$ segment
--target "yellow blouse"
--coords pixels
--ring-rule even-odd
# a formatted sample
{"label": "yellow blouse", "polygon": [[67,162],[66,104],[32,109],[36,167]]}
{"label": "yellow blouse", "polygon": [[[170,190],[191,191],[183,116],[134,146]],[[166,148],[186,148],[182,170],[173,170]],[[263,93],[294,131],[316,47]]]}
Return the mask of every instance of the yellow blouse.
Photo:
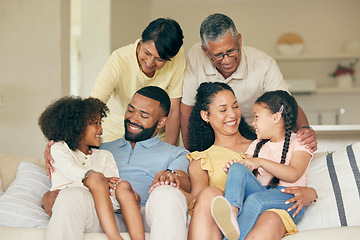
{"label": "yellow blouse", "polygon": [[[244,153],[237,153],[229,149],[213,145],[208,149],[204,151],[200,152],[197,151],[187,154],[187,158],[191,161],[196,160],[201,160],[201,169],[208,171],[209,181],[209,186],[216,186],[224,192],[227,175],[223,170],[225,163],[230,161],[234,159],[238,161],[244,159]],[[286,235],[293,234],[298,231],[297,227],[290,216],[285,210],[274,209],[270,209],[266,211],[272,211],[278,214],[281,218],[287,231]],[[192,212],[195,205],[196,198],[188,205],[189,214],[192,215]]]}
{"label": "yellow blouse", "polygon": [[224,191],[227,175],[223,170],[225,163],[229,161],[234,159],[238,161],[244,159],[244,153],[237,153],[231,150],[218,146],[214,145],[204,151],[200,152],[197,151],[187,154],[187,158],[191,161],[196,160],[201,160],[201,169],[208,171],[209,181],[209,186],[219,187],[218,188]]}

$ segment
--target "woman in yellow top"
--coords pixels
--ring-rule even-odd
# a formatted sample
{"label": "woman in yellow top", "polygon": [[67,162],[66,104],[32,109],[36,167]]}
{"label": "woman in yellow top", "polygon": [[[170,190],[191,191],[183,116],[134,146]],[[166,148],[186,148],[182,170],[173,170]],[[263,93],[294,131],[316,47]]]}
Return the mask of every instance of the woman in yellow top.
{"label": "woman in yellow top", "polygon": [[[226,163],[234,159],[239,160],[243,158],[243,154],[256,136],[250,127],[241,117],[241,112],[239,108],[233,91],[229,85],[217,82],[211,83],[209,82],[200,84],[196,97],[196,102],[189,120],[189,130],[188,135],[189,149],[192,153],[188,154],[188,157],[191,162],[189,168],[189,173],[192,186],[190,193],[184,193],[187,199],[189,206],[189,210],[192,214],[189,229],[188,240],[197,239],[223,239],[223,235],[211,215],[211,204],[213,199],[217,196],[223,196],[226,179],[226,175],[223,169]],[[287,223],[275,212],[269,211],[262,213],[251,232],[248,234],[247,239],[280,239],[285,235]],[[293,187],[285,189],[287,193],[294,194],[294,197],[286,201],[289,203],[294,203],[290,208],[292,210],[297,208],[296,214],[301,210],[302,206],[307,205],[316,199],[316,192],[314,189],[305,187]]]}
{"label": "woman in yellow top", "polygon": [[103,139],[104,142],[112,141],[122,137],[125,130],[123,123],[125,114],[128,104],[137,90],[146,86],[157,86],[165,90],[168,94],[171,100],[171,107],[166,128],[166,139],[163,130],[160,133],[160,138],[165,138],[166,142],[175,145],[179,136],[180,124],[180,99],[182,95],[182,87],[186,62],[184,51],[182,47],[183,43],[183,33],[181,27],[175,20],[162,18],[158,18],[150,23],[141,34],[141,38],[129,45],[119,48],[113,52],[99,74],[97,78],[90,96],[99,99],[107,104],[110,110],[108,117],[104,121],[102,126],[104,130]]}

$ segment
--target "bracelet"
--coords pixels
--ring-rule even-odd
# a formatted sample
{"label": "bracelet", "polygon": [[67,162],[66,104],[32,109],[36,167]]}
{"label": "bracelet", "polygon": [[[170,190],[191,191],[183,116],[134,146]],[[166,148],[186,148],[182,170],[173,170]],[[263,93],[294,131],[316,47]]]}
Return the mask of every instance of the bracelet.
{"label": "bracelet", "polygon": [[172,174],[178,175],[178,173],[170,169],[166,169],[165,171],[167,172],[174,173]]}
{"label": "bracelet", "polygon": [[300,128],[308,129],[312,129],[312,127],[308,125],[307,126],[303,126]]}

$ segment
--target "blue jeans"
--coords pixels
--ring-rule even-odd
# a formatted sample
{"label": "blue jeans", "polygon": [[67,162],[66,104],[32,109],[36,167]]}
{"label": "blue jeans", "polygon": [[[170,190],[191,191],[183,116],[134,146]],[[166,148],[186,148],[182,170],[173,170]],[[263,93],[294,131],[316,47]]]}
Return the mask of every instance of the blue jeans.
{"label": "blue jeans", "polygon": [[[269,209],[281,209],[286,210],[292,205],[286,205],[285,202],[286,201],[294,196],[292,194],[282,193],[280,190],[285,187],[279,187],[268,189],[260,183],[251,171],[245,166],[239,163],[234,163],[229,170],[225,187],[225,198],[229,201],[232,206],[236,206],[239,210],[237,220],[240,230],[240,239],[243,240],[252,229],[261,213]],[[292,218],[295,224],[299,223],[302,218],[306,208],[304,206],[301,211],[294,217],[291,215],[296,211],[294,210],[288,213]]]}

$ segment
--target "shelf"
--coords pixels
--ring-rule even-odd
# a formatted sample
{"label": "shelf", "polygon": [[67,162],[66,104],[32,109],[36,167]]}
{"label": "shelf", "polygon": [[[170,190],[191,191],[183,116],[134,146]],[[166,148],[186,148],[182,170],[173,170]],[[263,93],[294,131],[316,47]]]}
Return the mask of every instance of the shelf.
{"label": "shelf", "polygon": [[337,133],[342,134],[340,133],[353,134],[360,134],[360,125],[311,125],[312,128],[318,133]]}
{"label": "shelf", "polygon": [[331,94],[335,93],[339,94],[344,93],[360,93],[360,87],[346,88],[340,88],[330,87],[328,88],[318,88],[316,89],[316,93],[321,94],[326,94],[331,93]]}
{"label": "shelf", "polygon": [[353,54],[349,54],[341,53],[342,54],[326,55],[327,54],[319,55],[305,55],[307,54],[301,55],[296,55],[290,56],[292,55],[285,56],[279,55],[273,56],[274,59],[278,61],[300,61],[319,60],[359,60],[360,58],[360,53]]}

